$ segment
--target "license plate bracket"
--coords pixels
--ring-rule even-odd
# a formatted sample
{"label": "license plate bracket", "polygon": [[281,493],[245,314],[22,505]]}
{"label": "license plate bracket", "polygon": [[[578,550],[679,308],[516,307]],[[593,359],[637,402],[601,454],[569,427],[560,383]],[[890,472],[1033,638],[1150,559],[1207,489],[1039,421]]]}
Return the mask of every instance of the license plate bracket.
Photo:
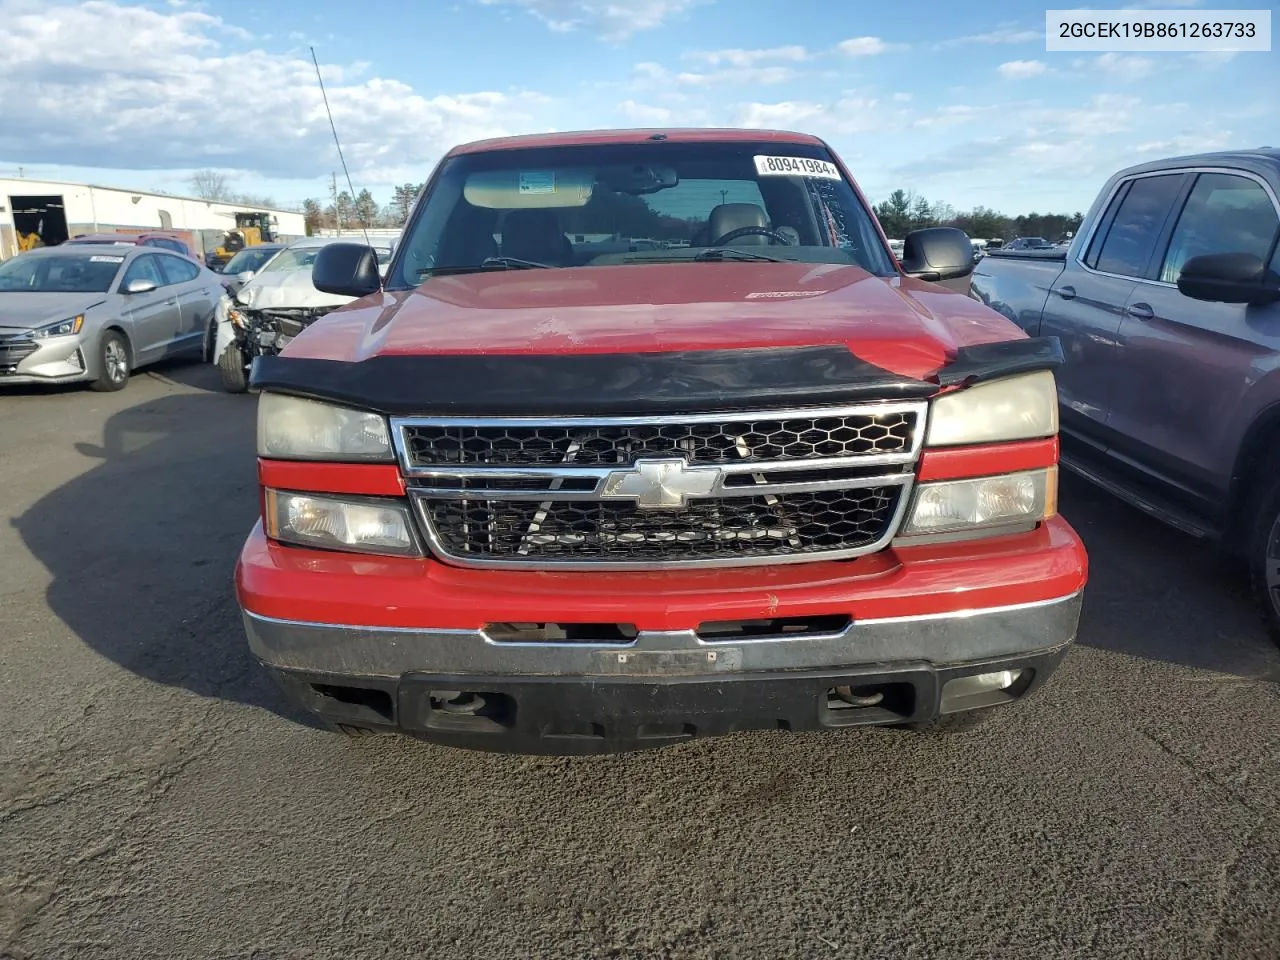
{"label": "license plate bracket", "polygon": [[601,651],[595,656],[600,673],[627,676],[679,676],[705,674],[740,670],[742,665],[742,650],[734,646],[710,650],[703,649],[687,650],[647,650]]}

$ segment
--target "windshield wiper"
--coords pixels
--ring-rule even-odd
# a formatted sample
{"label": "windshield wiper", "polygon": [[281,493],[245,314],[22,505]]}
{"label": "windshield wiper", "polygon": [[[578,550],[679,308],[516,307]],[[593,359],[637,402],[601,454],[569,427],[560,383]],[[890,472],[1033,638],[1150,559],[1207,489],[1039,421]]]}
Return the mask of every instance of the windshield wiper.
{"label": "windshield wiper", "polygon": [[789,262],[784,258],[779,258],[753,252],[739,248],[725,247],[708,248],[695,255],[690,259],[701,262],[732,261]]}
{"label": "windshield wiper", "polygon": [[428,267],[418,271],[418,279],[422,281],[433,276],[454,275],[495,270],[518,269],[551,269],[554,265],[508,257],[496,256],[486,258],[478,264]]}

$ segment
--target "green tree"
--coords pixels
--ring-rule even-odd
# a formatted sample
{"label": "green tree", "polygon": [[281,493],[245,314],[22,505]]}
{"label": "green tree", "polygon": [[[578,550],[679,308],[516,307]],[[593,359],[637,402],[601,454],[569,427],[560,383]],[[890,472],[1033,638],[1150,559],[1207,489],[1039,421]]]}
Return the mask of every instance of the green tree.
{"label": "green tree", "polygon": [[319,202],[311,197],[303,201],[303,211],[306,234],[310,236],[315,235],[324,225],[324,212]]}
{"label": "green tree", "polygon": [[388,212],[396,220],[391,226],[401,226],[405,224],[412,210],[413,205],[424,184],[405,183],[394,188],[392,200]]}

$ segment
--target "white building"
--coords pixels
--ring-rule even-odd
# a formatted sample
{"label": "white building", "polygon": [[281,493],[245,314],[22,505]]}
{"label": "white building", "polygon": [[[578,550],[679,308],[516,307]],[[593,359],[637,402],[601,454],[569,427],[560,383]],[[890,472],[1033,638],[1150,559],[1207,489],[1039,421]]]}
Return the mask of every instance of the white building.
{"label": "white building", "polygon": [[236,228],[236,213],[266,213],[276,239],[291,240],[306,235],[302,213],[84,184],[24,179],[0,179],[0,260],[18,253],[17,233],[38,232],[46,245],[54,245],[78,234],[170,230],[189,234],[192,246],[201,254],[220,246],[226,231]]}

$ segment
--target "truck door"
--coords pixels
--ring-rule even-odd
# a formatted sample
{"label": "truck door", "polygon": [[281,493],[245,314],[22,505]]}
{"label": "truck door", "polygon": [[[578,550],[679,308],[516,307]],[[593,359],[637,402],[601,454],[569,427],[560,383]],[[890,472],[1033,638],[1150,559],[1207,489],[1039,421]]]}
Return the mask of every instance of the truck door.
{"label": "truck door", "polygon": [[1280,228],[1276,203],[1262,181],[1241,172],[1199,172],[1145,279],[1138,282],[1129,296],[1120,330],[1124,370],[1122,388],[1116,391],[1110,425],[1126,437],[1127,452],[1160,477],[1212,501],[1228,488],[1236,450],[1253,415],[1245,406],[1247,389],[1264,371],[1266,360],[1280,350],[1280,304],[1257,306],[1199,301],[1183,296],[1175,286],[1182,267],[1190,257],[1216,253],[1250,253],[1266,262]]}
{"label": "truck door", "polygon": [[1117,391],[1122,388],[1123,352],[1119,335],[1124,309],[1139,278],[1145,274],[1159,236],[1187,177],[1182,173],[1132,178],[1119,185],[1082,252],[1068,259],[1067,266],[1051,287],[1044,309],[1041,333],[1060,337],[1067,361],[1057,372],[1063,430],[1105,446],[1106,429]]}

